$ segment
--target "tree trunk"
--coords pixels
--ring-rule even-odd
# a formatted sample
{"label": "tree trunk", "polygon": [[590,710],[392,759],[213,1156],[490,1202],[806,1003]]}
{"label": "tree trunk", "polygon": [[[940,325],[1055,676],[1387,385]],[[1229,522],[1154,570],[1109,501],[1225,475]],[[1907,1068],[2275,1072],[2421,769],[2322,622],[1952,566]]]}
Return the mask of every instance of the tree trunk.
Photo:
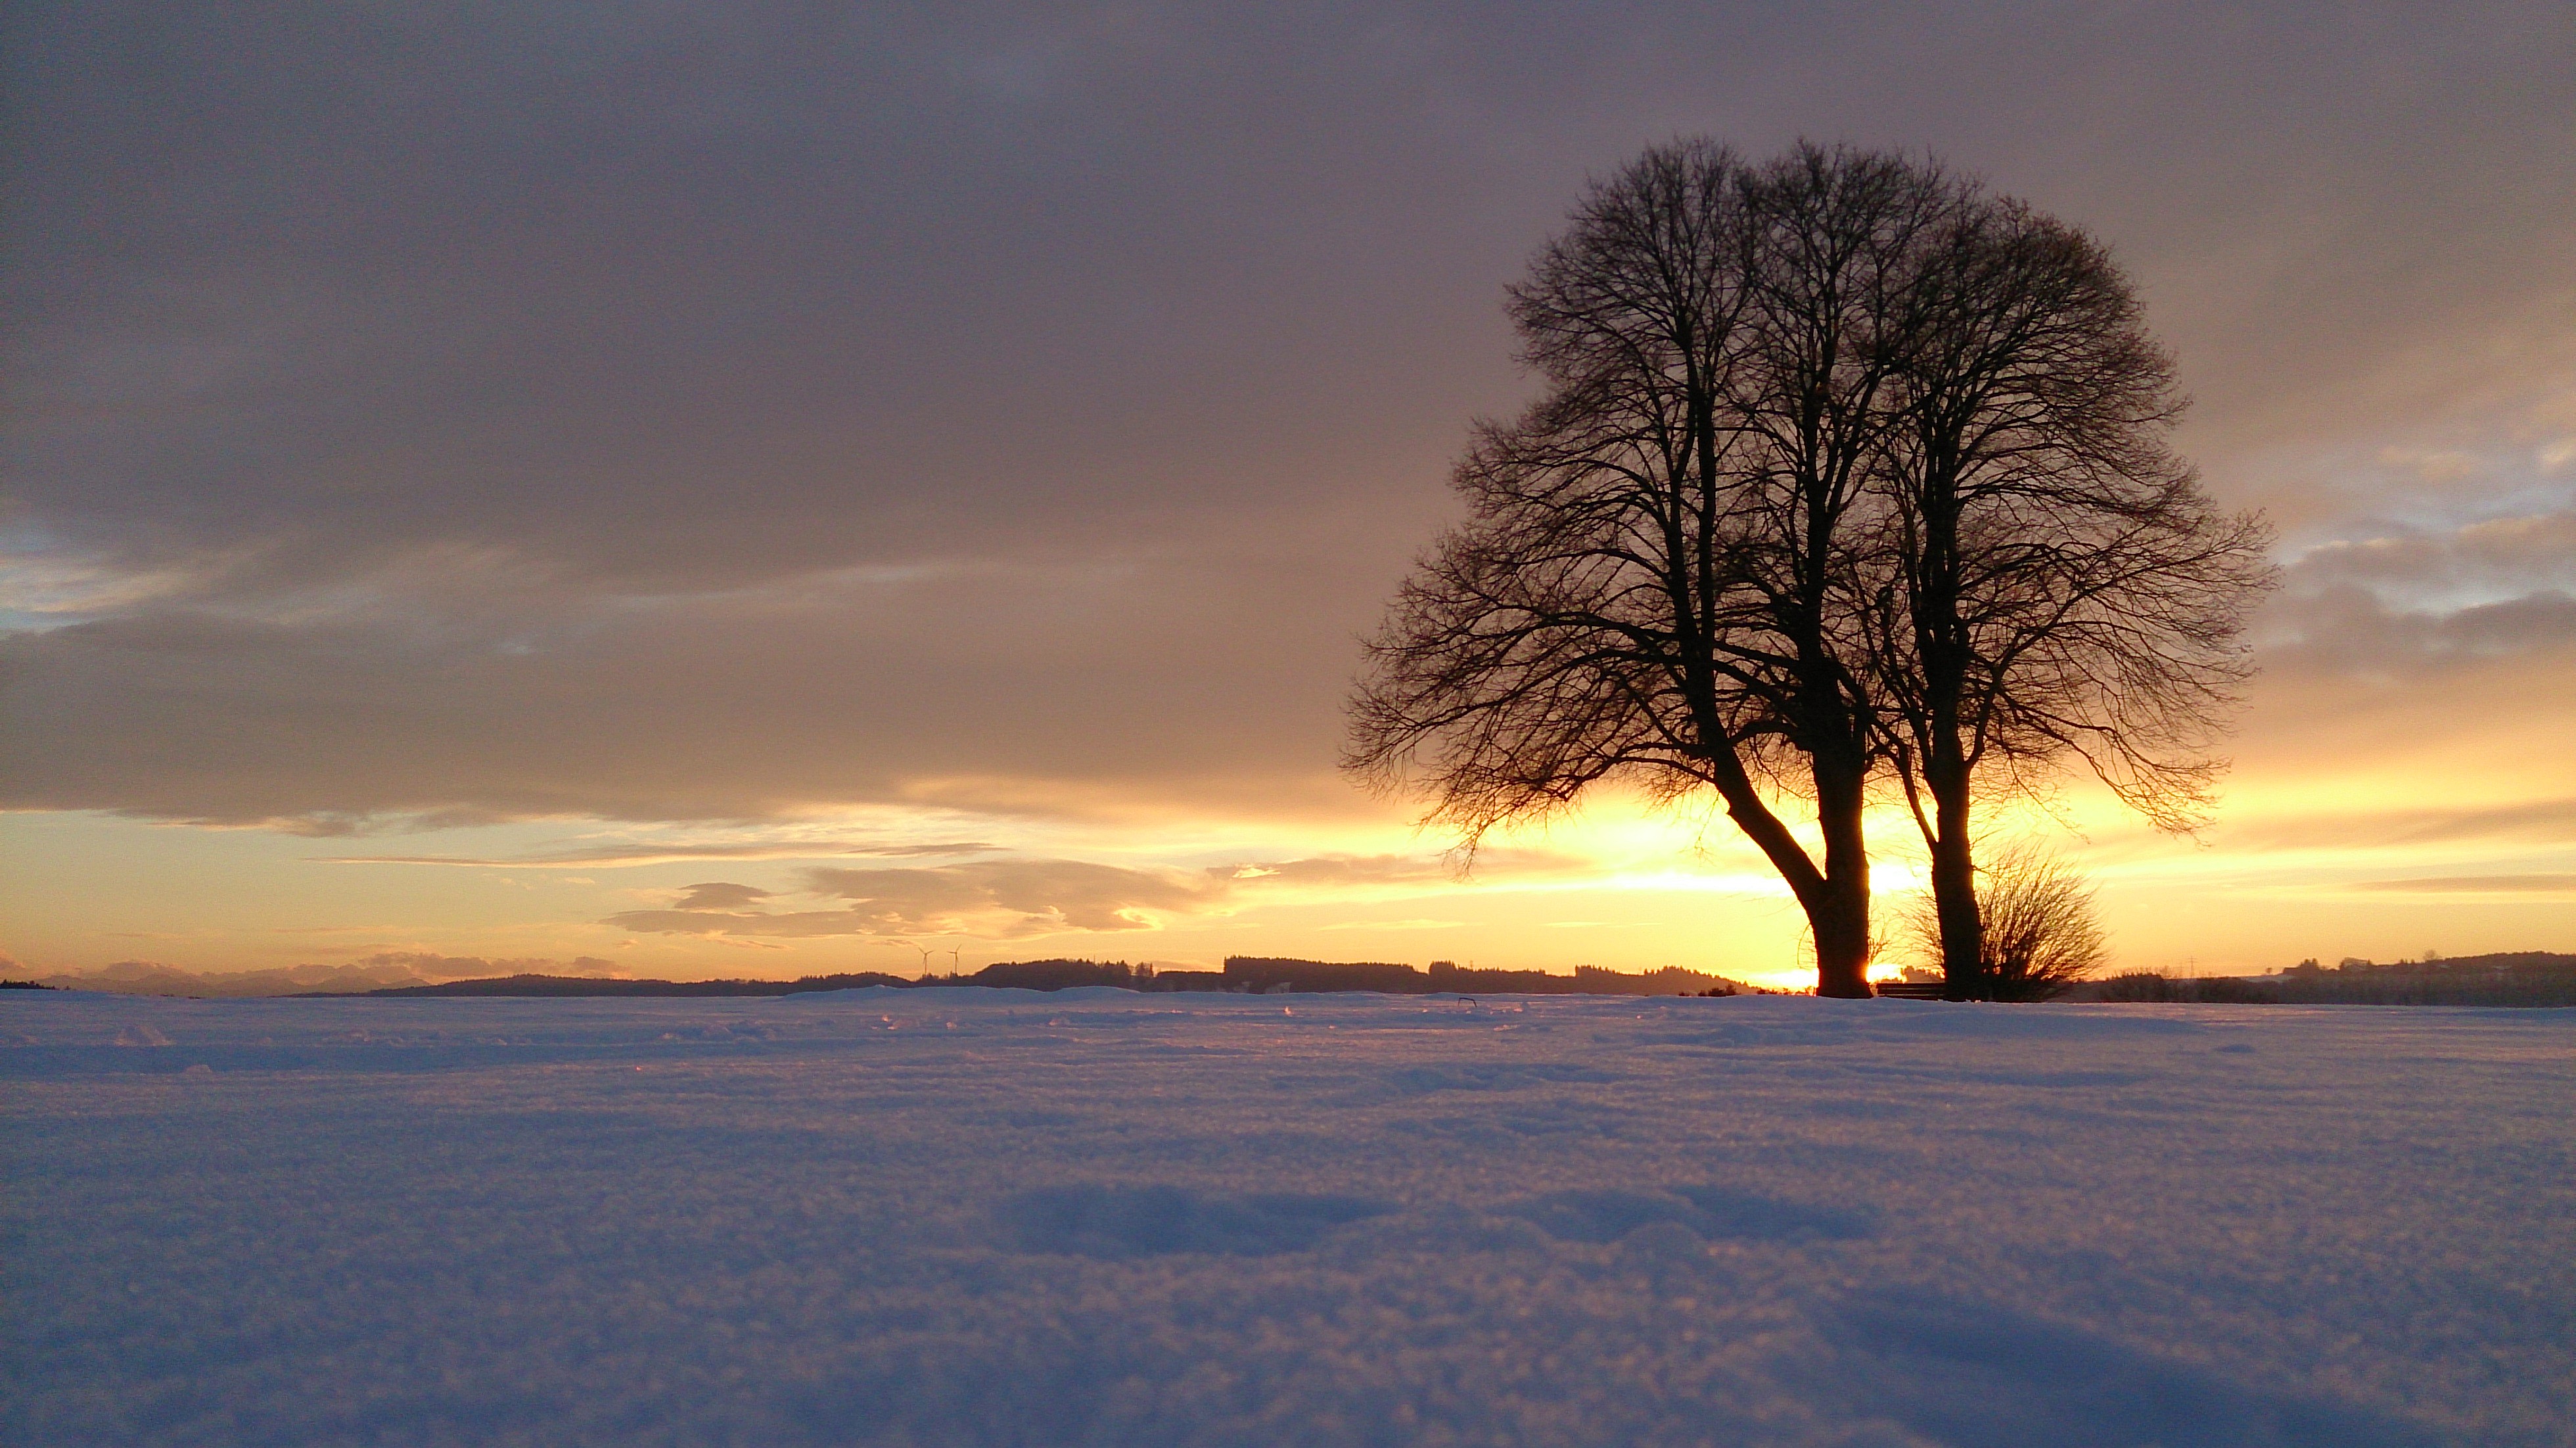
{"label": "tree trunk", "polygon": [[1817,994],[1828,997],[1867,998],[1875,994],[1866,978],[1870,961],[1870,897],[1862,817],[1865,803],[1865,768],[1826,767],[1821,760],[1815,772],[1819,823],[1826,844],[1824,877],[1812,897],[1802,901],[1809,919],[1818,967]]}
{"label": "tree trunk", "polygon": [[1833,769],[1819,763],[1815,768],[1819,822],[1826,840],[1825,868],[1820,872],[1789,830],[1763,802],[1737,756],[1730,750],[1707,752],[1708,777],[1727,804],[1730,817],[1774,865],[1791,888],[1808,919],[1817,955],[1819,996],[1871,997],[1866,975],[1869,961],[1869,894],[1861,812],[1865,803],[1866,767]]}
{"label": "tree trunk", "polygon": [[1967,769],[1951,766],[1926,770],[1935,800],[1936,836],[1930,840],[1931,883],[1943,957],[1945,999],[1990,999],[1993,988],[1984,958],[1982,913],[1978,899],[1971,839]]}
{"label": "tree trunk", "polygon": [[1869,963],[1868,934],[1868,900],[1865,882],[1828,881],[1824,900],[1808,907],[1807,912],[1816,949],[1818,971],[1817,994],[1824,997],[1869,998],[1875,994],[1866,977]]}
{"label": "tree trunk", "polygon": [[1953,438],[1938,435],[1924,448],[1925,468],[1920,496],[1922,539],[1912,574],[1916,580],[1913,612],[1930,727],[1922,766],[1925,784],[1934,798],[1934,819],[1929,839],[1931,885],[1943,963],[1945,999],[1989,999],[1993,984],[1985,978],[1981,913],[1976,893],[1970,829],[1972,768],[1962,743],[1960,705],[1966,693],[1971,653],[1960,616],[1960,524],[1959,461]]}
{"label": "tree trunk", "polygon": [[1943,957],[1945,999],[1960,1000],[1990,998],[1993,989],[1983,957],[1983,922],[1975,888],[1975,870],[1966,831],[1946,828],[1933,847],[1931,881]]}

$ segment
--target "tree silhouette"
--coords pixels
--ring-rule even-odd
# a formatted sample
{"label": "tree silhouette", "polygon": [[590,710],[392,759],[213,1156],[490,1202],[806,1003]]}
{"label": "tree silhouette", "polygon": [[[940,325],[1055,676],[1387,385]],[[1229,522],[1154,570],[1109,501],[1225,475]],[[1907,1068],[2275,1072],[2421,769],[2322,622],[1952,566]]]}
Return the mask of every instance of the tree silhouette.
{"label": "tree silhouette", "polygon": [[[1886,396],[1891,420],[1879,461],[1881,541],[1864,553],[1883,574],[1870,668],[1878,721],[1929,855],[1945,972],[1964,985],[1994,968],[1984,943],[1971,829],[1978,795],[2031,788],[2049,763],[2072,753],[2158,828],[2184,830],[2203,819],[2217,764],[2205,751],[2250,667],[2238,642],[2246,614],[2268,585],[2267,531],[2256,516],[2219,514],[2165,438],[2181,407],[2170,360],[2145,331],[2134,289],[2095,240],[2013,201],[1926,171],[1954,202],[1914,268]],[[2013,887],[2036,865],[2017,859]]]}
{"label": "tree silhouette", "polygon": [[[1543,395],[1514,421],[1480,423],[1453,479],[1471,514],[1419,560],[1374,639],[1353,705],[1345,767],[1383,789],[1425,788],[1429,822],[1454,829],[1468,850],[1503,821],[1552,813],[1604,778],[1629,777],[1666,798],[1709,788],[1800,900],[1814,941],[1820,994],[1869,995],[1870,909],[1863,817],[1874,777],[1903,780],[1944,881],[1967,862],[1966,941],[1975,917],[1968,802],[1980,763],[2034,764],[2073,748],[2158,819],[2182,816],[2205,769],[2178,748],[2229,683],[2242,590],[2260,577],[2256,524],[2217,519],[2153,434],[2171,417],[2169,363],[2142,337],[2127,287],[2087,239],[1930,166],[1882,153],[1805,146],[1758,168],[1707,140],[1656,147],[1590,192],[1509,297],[1509,312]],[[1784,795],[1812,802],[1820,860],[1779,813]]]}
{"label": "tree silhouette", "polygon": [[[1862,811],[1880,733],[1868,691],[1857,557],[1891,351],[1879,336],[1878,305],[1943,209],[1944,195],[1895,158],[1803,151],[1757,172],[1705,140],[1654,149],[1590,193],[1510,298],[1510,314],[1546,393],[1515,422],[1482,424],[1454,476],[1472,517],[1442,538],[1397,595],[1354,703],[1346,766],[1385,788],[1428,776],[1431,821],[1455,828],[1469,847],[1501,821],[1558,810],[1599,779],[1624,774],[1667,796],[1708,787],[1789,885],[1809,919],[1823,994],[1868,995],[1869,901]],[[1816,860],[1770,803],[1780,785],[1812,799],[1824,857]]]}

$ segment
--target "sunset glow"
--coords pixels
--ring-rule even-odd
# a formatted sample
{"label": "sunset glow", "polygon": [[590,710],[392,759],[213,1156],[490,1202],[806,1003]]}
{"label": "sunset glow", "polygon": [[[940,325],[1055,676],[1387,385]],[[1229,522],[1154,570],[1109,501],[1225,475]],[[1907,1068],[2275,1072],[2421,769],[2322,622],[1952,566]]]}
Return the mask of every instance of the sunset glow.
{"label": "sunset glow", "polygon": [[[5,527],[5,947],[21,975],[145,961],[203,973],[386,961],[700,977],[963,966],[1052,954],[1211,965],[1232,952],[1545,968],[1681,966],[1792,983],[1804,930],[1777,878],[1706,799],[1655,810],[1612,791],[1461,861],[1406,800],[1370,798],[1334,770],[1357,649],[1411,556],[1458,516],[1442,481],[1471,424],[1528,398],[1496,301],[1588,177],[1677,129],[1770,151],[1802,134],[1927,150],[2106,239],[2134,276],[2196,402],[2179,440],[2220,502],[2270,513],[2280,566],[2217,820],[2195,840],[2154,835],[2079,776],[1993,827],[2050,841],[2096,879],[2119,967],[2193,973],[2576,945],[2576,215],[2569,110],[2520,30],[2439,25],[2456,71],[2400,95],[2346,82],[2394,43],[2352,27],[1961,31],[1891,12],[1873,49],[1704,34],[1677,11],[1653,53],[1727,55],[1755,85],[1556,28],[1390,21],[1356,49],[1196,22],[1062,15],[853,39],[740,16],[674,43],[741,61],[678,80],[648,66],[661,22],[597,11],[544,43],[469,26],[424,49],[351,41],[318,93],[295,41],[248,18],[193,22],[143,50],[66,30],[21,88],[60,122],[23,138],[12,218],[11,475]],[[1881,902],[1923,888],[1921,845],[1893,800],[1871,820]],[[486,126],[472,77],[551,54]],[[568,141],[612,110],[635,160],[611,166]],[[143,108],[112,124],[99,98],[205,92],[221,105]],[[1554,81],[1507,82],[1543,54]]]}

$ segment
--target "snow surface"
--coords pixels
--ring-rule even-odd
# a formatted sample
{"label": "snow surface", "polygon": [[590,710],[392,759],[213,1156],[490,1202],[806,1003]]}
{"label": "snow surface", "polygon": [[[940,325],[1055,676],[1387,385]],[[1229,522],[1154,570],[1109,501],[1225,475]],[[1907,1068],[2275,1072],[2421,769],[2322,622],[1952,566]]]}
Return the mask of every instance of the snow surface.
{"label": "snow surface", "polygon": [[921,989],[746,1000],[171,1001],[25,992],[0,1002],[5,1108],[6,1442],[15,1448],[123,1444],[1294,1444],[2375,1445],[2576,1443],[2576,1012],[2182,1006],[1980,1007],[1894,1001],[1237,997]]}

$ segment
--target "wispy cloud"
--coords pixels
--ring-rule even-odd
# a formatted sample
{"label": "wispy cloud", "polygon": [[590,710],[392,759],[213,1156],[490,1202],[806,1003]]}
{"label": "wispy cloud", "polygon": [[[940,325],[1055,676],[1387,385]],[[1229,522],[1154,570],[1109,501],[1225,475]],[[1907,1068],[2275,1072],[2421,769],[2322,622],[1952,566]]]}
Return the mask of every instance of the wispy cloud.
{"label": "wispy cloud", "polygon": [[306,991],[356,991],[454,979],[534,974],[606,977],[622,973],[616,963],[592,956],[499,958],[445,955],[419,951],[386,951],[340,965],[308,964],[238,972],[192,972],[154,961],[132,960],[116,962],[94,971],[48,976],[45,982],[75,988],[127,993],[229,996],[274,996]]}
{"label": "wispy cloud", "polygon": [[1495,847],[1478,854],[1472,873],[1462,873],[1450,857],[1393,854],[1361,855],[1334,854],[1279,861],[1234,864],[1209,868],[1210,877],[1255,889],[1354,892],[1393,890],[1403,892],[1455,883],[1488,883],[1582,876],[1599,872],[1599,863],[1581,855],[1528,848]]}
{"label": "wispy cloud", "polygon": [[817,867],[804,872],[810,892],[850,901],[844,908],[815,911],[776,911],[741,908],[770,897],[771,891],[716,881],[693,886],[669,909],[620,912],[603,922],[629,931],[693,935],[770,937],[964,935],[1009,940],[1071,931],[1118,932],[1154,929],[1167,917],[1223,909],[1228,883],[1194,872],[1122,868],[1070,860],[1022,859],[927,867],[860,869]]}
{"label": "wispy cloud", "polygon": [[733,844],[679,845],[636,842],[608,844],[514,856],[382,855],[313,857],[324,863],[412,865],[523,869],[622,867],[720,860],[725,861],[795,860],[840,857],[904,858],[942,858],[991,853],[1003,847],[973,841],[899,845],[870,845],[829,841],[781,841]]}
{"label": "wispy cloud", "polygon": [[[978,860],[946,865],[878,868],[812,867],[803,872],[808,892],[849,902],[841,909],[793,911],[762,908],[775,892],[727,881],[691,885],[669,907],[620,912],[602,923],[640,933],[771,937],[967,935],[1004,940],[1067,932],[1121,932],[1156,929],[1175,918],[1221,914],[1256,904],[1316,899],[1401,898],[1457,885],[1455,873],[1438,857],[1356,854],[1217,865],[1193,870],[1139,868],[1061,859]],[[1562,878],[1592,867],[1574,857],[1537,851],[1494,851],[1480,871],[1498,882],[1527,877]],[[1415,919],[1324,928],[1453,929],[1463,921]]]}
{"label": "wispy cloud", "polygon": [[2360,887],[2372,891],[2450,894],[2555,894],[2576,895],[2576,874],[2518,874],[2514,875],[2468,876],[2389,880],[2367,882]]}
{"label": "wispy cloud", "polygon": [[2507,805],[2467,806],[2451,809],[2426,807],[2345,813],[2312,813],[2253,819],[2231,831],[2231,843],[2237,847],[2359,849],[2453,843],[2483,840],[2576,843],[2576,799],[2552,799]]}

